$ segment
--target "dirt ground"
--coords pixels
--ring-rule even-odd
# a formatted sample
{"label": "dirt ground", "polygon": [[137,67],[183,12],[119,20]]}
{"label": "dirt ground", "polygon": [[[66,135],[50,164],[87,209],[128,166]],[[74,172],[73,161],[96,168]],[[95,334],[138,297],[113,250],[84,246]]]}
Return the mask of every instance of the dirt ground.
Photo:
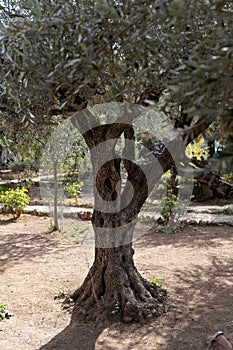
{"label": "dirt ground", "polygon": [[131,349],[166,350],[190,350],[219,349],[218,345],[209,343],[211,337],[217,330],[222,330],[228,339],[233,343],[233,270],[232,257],[233,247],[232,226],[217,225],[187,226],[181,231],[174,234],[149,232],[145,229],[145,234],[134,243],[136,265],[146,279],[156,278],[165,279],[164,287],[168,289],[172,302],[167,313],[148,324],[115,324],[108,322],[96,324],[74,321],[69,311],[62,309],[61,301],[53,298],[61,291],[71,291],[82,283],[93,260],[93,248],[91,243],[85,244],[78,234],[92,231],[90,222],[77,220],[76,229],[62,234],[50,233],[50,220],[45,217],[40,217],[23,214],[16,222],[8,221],[9,217],[0,214],[0,257],[1,263],[0,304],[4,304],[13,316],[0,322],[0,349],[9,350],[50,350],[54,349],[65,350],[127,350]]}

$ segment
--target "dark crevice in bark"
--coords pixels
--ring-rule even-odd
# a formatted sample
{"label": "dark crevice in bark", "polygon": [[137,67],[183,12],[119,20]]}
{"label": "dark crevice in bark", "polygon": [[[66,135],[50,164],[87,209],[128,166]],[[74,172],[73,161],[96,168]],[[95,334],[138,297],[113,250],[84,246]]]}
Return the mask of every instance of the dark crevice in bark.
{"label": "dark crevice in bark", "polygon": [[107,187],[108,187],[109,190],[112,190],[112,186],[111,182],[109,178],[108,178],[104,181],[104,185]]}
{"label": "dark crevice in bark", "polygon": [[97,299],[100,300],[101,300],[101,297],[102,299],[106,291],[105,275],[106,269],[108,267],[104,266],[102,269],[101,273],[100,274],[100,278],[101,276],[100,281],[101,281],[100,286],[100,291],[99,295]]}

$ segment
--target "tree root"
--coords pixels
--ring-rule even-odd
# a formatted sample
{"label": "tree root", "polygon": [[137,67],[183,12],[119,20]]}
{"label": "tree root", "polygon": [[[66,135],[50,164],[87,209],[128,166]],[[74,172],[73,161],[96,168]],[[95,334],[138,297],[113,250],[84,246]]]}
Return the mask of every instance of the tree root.
{"label": "tree root", "polygon": [[81,287],[76,290],[70,297],[74,302],[73,316],[83,316],[89,320],[109,319],[126,322],[137,322],[149,319],[154,316],[157,317],[166,311],[168,296],[166,290],[150,282],[142,277],[133,264],[121,264],[114,266],[109,262],[107,266],[98,266],[94,263]]}

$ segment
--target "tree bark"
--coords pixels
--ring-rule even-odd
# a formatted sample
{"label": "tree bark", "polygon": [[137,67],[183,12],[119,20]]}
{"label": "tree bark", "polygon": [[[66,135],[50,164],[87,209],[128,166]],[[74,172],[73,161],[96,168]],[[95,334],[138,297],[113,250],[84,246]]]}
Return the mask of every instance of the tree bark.
{"label": "tree bark", "polygon": [[[95,208],[93,212],[92,223],[95,235],[95,258],[86,278],[81,286],[71,296],[75,303],[74,308],[74,314],[96,319],[108,317],[115,319],[120,319],[126,322],[139,321],[146,318],[160,315],[166,309],[167,294],[165,290],[142,277],[134,265],[132,243],[134,230],[137,219],[137,215],[148,195],[151,184],[147,184],[143,170],[134,161],[134,130],[129,124],[122,123],[123,117],[119,117],[117,123],[106,125],[99,125],[96,119],[87,112],[82,114],[81,123],[79,118],[75,118],[74,124],[79,127],[91,152],[94,178],[96,182],[94,193]],[[116,141],[123,132],[125,139],[125,146],[121,157],[115,153]],[[128,174],[128,182],[121,193],[121,178],[120,167],[122,163]],[[86,127],[90,121],[94,127],[90,129]],[[128,119],[133,116],[128,113]],[[127,202],[130,196],[130,203]]]}
{"label": "tree bark", "polygon": [[95,260],[84,282],[80,288],[75,291],[71,297],[75,302],[74,314],[83,316],[93,319],[110,318],[114,320],[122,320],[125,322],[139,321],[152,315],[159,316],[165,309],[164,303],[168,297],[165,291],[154,284],[143,278],[134,265],[132,243],[130,243],[119,247],[111,248],[95,248]]}

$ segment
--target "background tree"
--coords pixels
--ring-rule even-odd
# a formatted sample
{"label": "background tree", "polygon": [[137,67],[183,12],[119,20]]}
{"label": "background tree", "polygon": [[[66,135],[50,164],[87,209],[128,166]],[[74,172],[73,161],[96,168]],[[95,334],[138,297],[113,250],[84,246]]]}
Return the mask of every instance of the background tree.
{"label": "background tree", "polygon": [[[25,1],[18,3],[8,1],[1,4],[1,68],[0,115],[14,120],[37,125],[51,123],[57,114],[65,117],[96,103],[112,101],[135,103],[151,107],[164,98],[164,111],[174,124],[186,144],[202,133],[217,119],[226,138],[226,153],[223,162],[232,161],[232,138],[233,133],[232,110],[232,1],[199,1],[175,0],[155,2],[147,1],[61,1]],[[163,173],[154,174],[153,183],[147,186],[142,170],[135,162],[124,160],[124,154],[135,137],[133,128],[128,126],[137,117],[137,113],[126,111],[113,123],[101,125],[94,115],[86,110],[75,116],[73,121],[81,132],[91,152],[102,142],[112,140],[124,135],[125,145],[120,161],[108,161],[97,175],[97,188],[107,201],[117,198],[117,184],[121,178],[119,163],[123,164],[134,189],[132,205],[114,215],[96,210],[93,215],[93,224],[96,237],[95,260],[83,284],[72,296],[79,306],[74,309],[86,315],[113,314],[117,309],[125,321],[137,320],[152,313],[159,314],[166,297],[164,291],[144,279],[139,273],[133,263],[132,241],[119,247],[102,248],[98,243],[104,239],[100,234],[132,220],[132,224],[129,230],[120,234],[132,237],[137,214],[149,194],[149,189]],[[168,170],[174,163],[167,149],[158,158],[163,170]],[[112,146],[104,151],[114,155],[115,145],[112,141]],[[94,174],[98,165],[92,154]],[[128,189],[119,196],[123,202]]]}

